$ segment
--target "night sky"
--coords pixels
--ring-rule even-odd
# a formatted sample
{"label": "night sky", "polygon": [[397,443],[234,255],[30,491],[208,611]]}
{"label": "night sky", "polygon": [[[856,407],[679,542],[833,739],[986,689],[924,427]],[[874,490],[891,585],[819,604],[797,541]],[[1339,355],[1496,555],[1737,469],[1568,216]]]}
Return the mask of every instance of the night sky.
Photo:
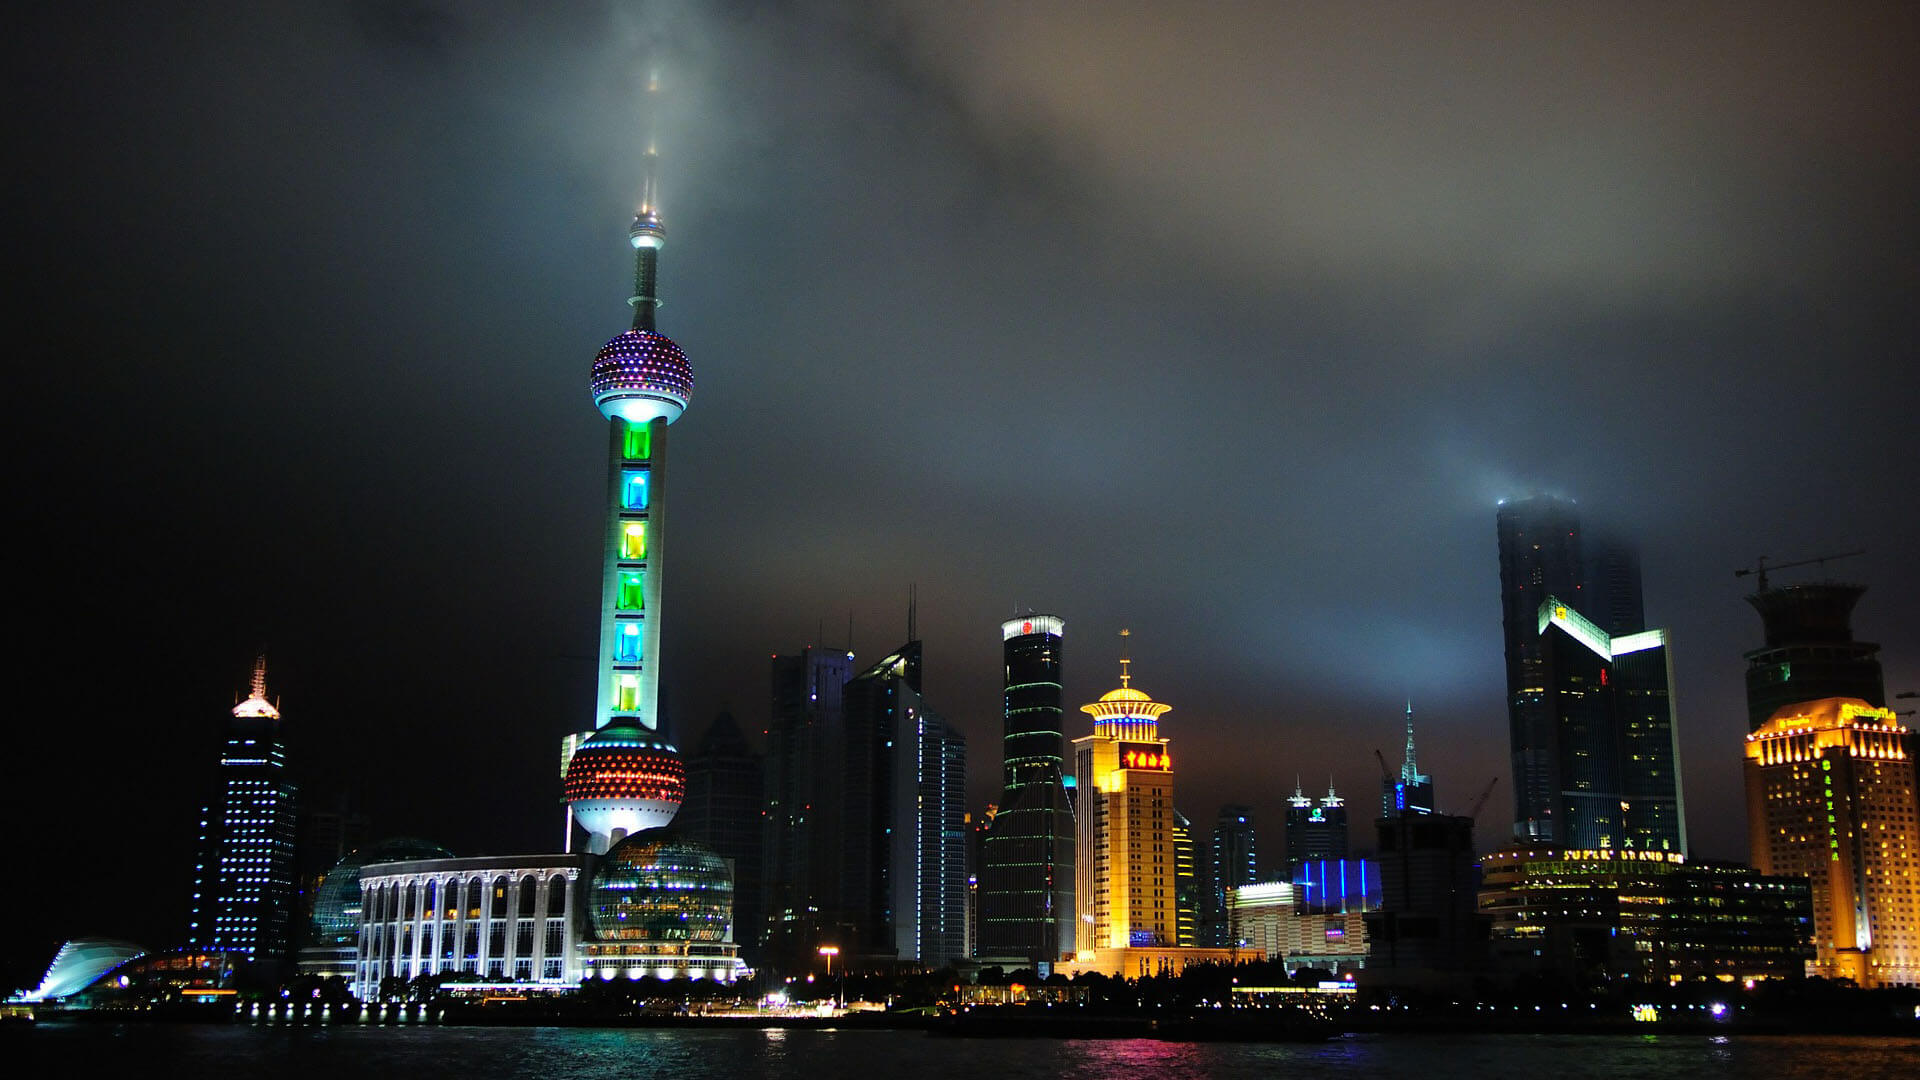
{"label": "night sky", "polygon": [[[904,638],[907,588],[917,584],[930,701],[967,731],[975,808],[999,789],[999,620],[1028,607],[1065,616],[1070,705],[1117,685],[1118,629],[1130,626],[1136,685],[1168,704],[1181,808],[1205,827],[1223,801],[1252,802],[1270,859],[1293,778],[1374,804],[1377,746],[1395,766],[1408,696],[1443,808],[1463,812],[1496,775],[1478,840],[1496,844],[1511,818],[1494,516],[1499,497],[1554,491],[1641,544],[1648,620],[1672,628],[1690,829],[1697,855],[1744,859],[1742,653],[1760,641],[1736,566],[1867,548],[1829,573],[1870,585],[1855,630],[1882,645],[1889,693],[1920,688],[1920,509],[1917,498],[1920,19],[1909,4],[1261,5],[934,3],[511,5],[364,2],[301,5],[44,4],[17,11],[7,40],[13,561],[6,610],[14,643],[4,785],[10,852],[0,959],[35,976],[60,938],[94,932],[165,946],[183,933],[195,821],[232,698],[263,647],[310,802],[352,797],[382,833],[427,836],[462,854],[551,850],[560,842],[558,737],[592,722],[606,432],[585,388],[594,349],[628,325],[629,222],[649,128],[658,131],[667,229],[660,326],[692,356],[699,387],[675,439],[662,668],[669,724],[684,747],[726,706],[753,732],[767,720],[767,656],[818,643],[876,659]],[[666,89],[656,124],[640,91],[655,65]]]}

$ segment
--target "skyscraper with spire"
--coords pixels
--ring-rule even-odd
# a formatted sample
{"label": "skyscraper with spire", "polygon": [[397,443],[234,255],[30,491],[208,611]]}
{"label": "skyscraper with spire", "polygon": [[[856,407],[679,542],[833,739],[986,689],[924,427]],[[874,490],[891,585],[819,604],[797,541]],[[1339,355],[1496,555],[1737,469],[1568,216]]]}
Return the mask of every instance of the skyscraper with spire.
{"label": "skyscraper with spire", "polygon": [[1412,705],[1408,701],[1405,714],[1406,736],[1404,755],[1398,778],[1383,778],[1382,805],[1381,817],[1393,817],[1408,813],[1434,813],[1434,797],[1432,777],[1419,771],[1416,756]]}
{"label": "skyscraper with spire", "polygon": [[685,771],[676,749],[665,740],[657,707],[668,481],[668,427],[684,413],[694,388],[691,366],[680,346],[654,328],[658,296],[658,260],[667,235],[657,205],[655,149],[649,146],[643,198],[628,233],[635,257],[631,328],[604,344],[592,363],[589,386],[594,403],[608,423],[608,460],[595,728],[563,739],[562,770],[569,817],[567,840],[570,851],[574,823],[586,829],[590,851],[602,852],[624,836],[670,823],[684,795]]}
{"label": "skyscraper with spire", "polygon": [[278,705],[267,698],[265,656],[254,663],[249,694],[232,708],[214,794],[201,813],[199,851],[194,874],[188,943],[194,949],[238,954],[271,964],[282,960],[290,946],[296,826],[296,789],[289,776]]}

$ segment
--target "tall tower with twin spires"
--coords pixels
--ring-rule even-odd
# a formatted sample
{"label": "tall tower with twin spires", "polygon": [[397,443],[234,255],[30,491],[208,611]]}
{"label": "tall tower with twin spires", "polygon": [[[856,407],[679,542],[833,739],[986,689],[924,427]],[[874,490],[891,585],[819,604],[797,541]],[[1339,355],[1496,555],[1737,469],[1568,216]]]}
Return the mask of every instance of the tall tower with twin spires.
{"label": "tall tower with twin spires", "polygon": [[654,328],[658,297],[658,260],[667,235],[657,206],[655,151],[649,146],[643,198],[628,232],[635,257],[631,328],[605,343],[592,362],[589,385],[594,403],[609,425],[607,497],[595,730],[566,736],[561,750],[570,848],[574,823],[587,830],[591,851],[601,852],[626,835],[670,823],[684,795],[685,769],[676,749],[665,739],[657,704],[667,481],[668,428],[687,408],[693,389],[692,368],[680,346]]}

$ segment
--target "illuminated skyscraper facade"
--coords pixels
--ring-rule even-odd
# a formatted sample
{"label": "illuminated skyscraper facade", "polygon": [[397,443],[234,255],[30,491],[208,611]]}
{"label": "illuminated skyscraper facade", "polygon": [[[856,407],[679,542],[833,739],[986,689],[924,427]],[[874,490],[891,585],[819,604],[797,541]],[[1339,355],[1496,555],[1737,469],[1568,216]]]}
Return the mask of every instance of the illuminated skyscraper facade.
{"label": "illuminated skyscraper facade", "polygon": [[1081,802],[1076,850],[1081,854],[1077,877],[1080,951],[1178,945],[1177,854],[1174,838],[1173,765],[1169,741],[1159,734],[1158,719],[1172,707],[1152,701],[1145,693],[1130,687],[1130,660],[1122,659],[1121,686],[1081,709],[1094,718],[1094,734],[1074,740],[1077,786]]}
{"label": "illuminated skyscraper facade", "polygon": [[1216,818],[1202,885],[1201,946],[1224,947],[1232,944],[1229,925],[1227,897],[1228,890],[1258,883],[1258,874],[1255,827],[1251,808],[1237,803],[1221,806]]}
{"label": "illuminated skyscraper facade", "polygon": [[1125,977],[1178,972],[1192,963],[1228,961],[1232,950],[1197,947],[1199,895],[1191,826],[1173,805],[1174,766],[1169,741],[1160,734],[1158,720],[1170,707],[1131,687],[1130,661],[1122,650],[1120,686],[1081,709],[1093,718],[1093,734],[1073,740],[1077,820],[1075,893],[1078,927],[1072,973],[1096,971]]}
{"label": "illuminated skyscraper facade", "polygon": [[849,826],[843,830],[843,868],[857,871],[849,876],[867,939],[866,951],[931,968],[965,958],[967,892],[964,736],[926,705],[920,693],[922,644],[914,639],[847,683],[844,696],[850,746],[863,746],[848,766],[871,766],[870,797],[841,801]]}
{"label": "illuminated skyscraper facade", "polygon": [[1745,780],[1751,861],[1762,874],[1802,875],[1811,880],[1815,955],[1811,972],[1824,977],[1850,979],[1864,987],[1920,985],[1920,782],[1916,774],[1916,736],[1890,711],[1859,699],[1829,698],[1783,707],[1745,739]]}
{"label": "illuminated skyscraper facade", "polygon": [[690,362],[677,344],[655,330],[659,254],[667,236],[656,206],[651,151],[645,193],[628,235],[636,255],[632,328],[607,342],[594,358],[589,379],[594,403],[609,423],[607,514],[604,538],[595,730],[568,736],[562,747],[564,785],[569,811],[568,846],[576,823],[587,831],[589,851],[602,853],[624,836],[670,823],[684,795],[685,770],[676,749],[663,738],[657,704],[667,481],[668,426],[686,410],[694,386]]}
{"label": "illuminated skyscraper facade", "polygon": [[1548,700],[1544,649],[1537,623],[1538,611],[1549,594],[1561,597],[1578,610],[1585,597],[1579,518],[1571,503],[1546,496],[1502,502],[1497,514],[1500,578],[1514,791],[1516,804],[1514,836],[1521,840],[1555,843],[1554,811],[1560,790],[1553,711]]}
{"label": "illuminated skyscraper facade", "polygon": [[1003,794],[983,847],[977,953],[983,959],[1051,963],[1073,948],[1075,859],[1073,781],[1064,768],[1064,724],[1062,670],[1064,621],[1052,615],[1032,615],[1003,622],[1004,678]]}
{"label": "illuminated skyscraper facade", "polygon": [[1552,845],[1581,849],[1621,848],[1681,852],[1688,850],[1679,772],[1678,734],[1671,703],[1671,660],[1665,630],[1656,629],[1620,636],[1610,635],[1556,597],[1547,596],[1537,616],[1542,662],[1537,672],[1547,690],[1544,701],[1551,723],[1543,729],[1549,745],[1525,748],[1529,756],[1549,762],[1554,783],[1552,803],[1538,805],[1535,822],[1550,835]]}
{"label": "illuminated skyscraper facade", "polygon": [[266,694],[265,659],[260,657],[253,668],[250,694],[233,707],[213,798],[202,810],[198,857],[195,869],[188,942],[194,950],[232,953],[274,964],[284,959],[291,944],[295,871],[296,789],[289,777],[279,709]]}
{"label": "illuminated skyscraper facade", "polygon": [[1289,797],[1284,841],[1286,849],[1289,876],[1309,860],[1342,859],[1347,857],[1349,846],[1348,816],[1344,798],[1338,796],[1330,781],[1327,795],[1317,801],[1304,795],[1297,783],[1295,793]]}
{"label": "illuminated skyscraper facade", "polygon": [[1184,949],[1200,945],[1201,894],[1199,868],[1199,853],[1192,822],[1175,807],[1172,812],[1171,839],[1175,858],[1174,893],[1176,904],[1176,944]]}

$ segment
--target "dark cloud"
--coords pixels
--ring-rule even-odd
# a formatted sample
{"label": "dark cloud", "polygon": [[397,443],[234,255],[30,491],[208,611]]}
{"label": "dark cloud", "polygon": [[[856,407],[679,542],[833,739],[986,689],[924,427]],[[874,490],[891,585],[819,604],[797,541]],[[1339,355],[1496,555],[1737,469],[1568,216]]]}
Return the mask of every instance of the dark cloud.
{"label": "dark cloud", "polygon": [[[542,847],[557,834],[556,741],[590,710],[603,431],[583,389],[591,352],[625,324],[626,221],[650,133],[666,157],[665,328],[693,355],[700,389],[674,434],[678,483],[663,678],[683,738],[728,704],[751,726],[765,716],[767,653],[847,640],[865,657],[898,643],[908,583],[919,583],[930,695],[971,734],[975,797],[988,799],[998,770],[997,620],[1021,603],[1068,617],[1070,697],[1090,701],[1113,680],[1119,627],[1130,625],[1139,684],[1170,704],[1188,814],[1253,800],[1274,844],[1280,790],[1329,775],[1363,803],[1411,695],[1443,803],[1461,809],[1506,765],[1492,503],[1504,494],[1557,489],[1641,541],[1649,617],[1674,627],[1691,825],[1703,852],[1739,857],[1740,653],[1759,639],[1730,571],[1754,558],[1868,548],[1838,570],[1871,584],[1858,629],[1885,644],[1890,689],[1916,687],[1914,403],[1915,18],[1903,5],[1548,8],[925,5],[515,7],[346,3],[299,9],[45,7],[24,15],[13,44],[17,437],[19,699],[8,800],[35,859],[90,859],[109,844],[152,890],[141,914],[91,898],[39,930],[165,936],[186,903],[181,854],[226,699],[264,642],[313,792],[357,791],[390,832],[432,835],[460,852]],[[657,66],[667,99],[649,118],[639,90]],[[1481,815],[1485,841],[1500,833],[1506,790]]]}

